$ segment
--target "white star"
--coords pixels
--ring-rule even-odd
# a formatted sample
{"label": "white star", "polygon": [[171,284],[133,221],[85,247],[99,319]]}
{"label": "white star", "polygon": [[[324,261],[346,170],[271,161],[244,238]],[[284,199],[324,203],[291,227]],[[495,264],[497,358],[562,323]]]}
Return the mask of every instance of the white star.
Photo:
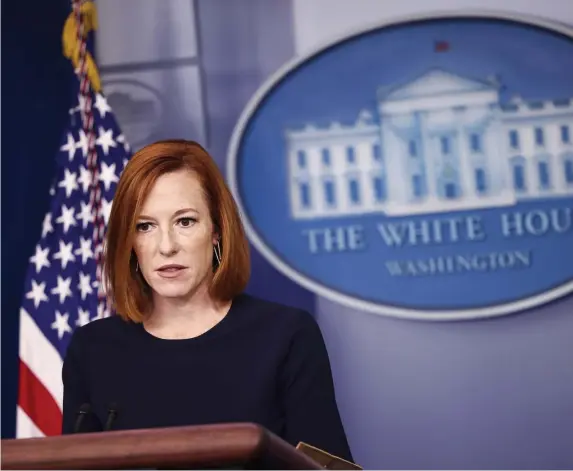
{"label": "white star", "polygon": [[89,223],[93,222],[94,218],[94,215],[91,209],[91,205],[88,203],[87,205],[84,201],[80,201],[81,209],[80,213],[77,215],[77,219],[81,220],[83,229],[85,229]]}
{"label": "white star", "polygon": [[48,259],[49,248],[42,249],[40,245],[37,245],[35,251],[35,255],[30,258],[30,262],[35,263],[36,273],[39,273],[43,267],[49,267],[50,263]]}
{"label": "white star", "polygon": [[88,153],[88,140],[86,135],[83,129],[80,129],[79,133],[79,137],[77,142],[76,144],[76,148],[82,150],[82,154],[84,158],[86,158]]}
{"label": "white star", "polygon": [[69,198],[72,192],[78,189],[78,185],[76,181],[77,176],[76,173],[70,172],[66,167],[64,170],[65,174],[64,179],[59,182],[58,187],[64,188],[66,193],[66,197]]}
{"label": "white star", "polygon": [[65,269],[69,261],[70,262],[75,262],[75,257],[72,252],[73,250],[73,245],[72,241],[67,244],[64,243],[62,239],[59,242],[59,251],[54,254],[53,258],[61,260],[62,269]]}
{"label": "white star", "polygon": [[62,145],[60,148],[60,150],[69,152],[68,153],[68,158],[70,162],[72,161],[75,155],[76,148],[76,144],[72,134],[68,132],[67,135],[67,140],[66,144]]}
{"label": "white star", "polygon": [[47,302],[48,298],[45,292],[46,283],[44,282],[37,284],[35,280],[32,279],[31,284],[32,282],[32,290],[25,294],[27,299],[33,299],[35,308],[39,306],[40,302],[43,301]]}
{"label": "white star", "polygon": [[60,217],[56,219],[56,222],[63,224],[63,230],[65,234],[69,230],[70,226],[76,226],[76,221],[74,215],[75,209],[72,207],[68,208],[66,205],[62,205],[62,213]]}
{"label": "white star", "polygon": [[85,239],[80,236],[80,248],[75,250],[75,255],[81,255],[82,259],[82,264],[86,265],[88,258],[93,258],[93,252],[91,246],[92,241],[89,239]]}
{"label": "white star", "polygon": [[123,169],[125,169],[125,167],[126,167],[128,163],[128,159],[125,159],[124,157],[122,164],[123,162]]}
{"label": "white star", "polygon": [[116,148],[116,143],[113,139],[113,129],[109,128],[106,132],[100,125],[99,130],[99,135],[96,141],[96,145],[98,145],[103,149],[104,155],[108,155],[110,146]]}
{"label": "white star", "polygon": [[78,311],[78,318],[76,321],[76,325],[81,327],[82,326],[88,324],[90,321],[90,315],[89,311],[79,308]]}
{"label": "white star", "polygon": [[51,221],[51,213],[47,213],[44,218],[43,222],[42,231],[42,238],[44,238],[48,233],[53,232],[53,227]]}
{"label": "white star", "polygon": [[71,282],[72,278],[70,277],[64,279],[58,275],[57,278],[57,287],[51,289],[51,293],[59,295],[60,303],[63,303],[67,297],[72,297],[72,293],[70,287]]}
{"label": "white star", "polygon": [[55,313],[56,316],[55,321],[51,325],[51,329],[57,330],[58,334],[58,338],[61,340],[65,333],[71,333],[72,331],[68,321],[69,315],[68,313],[61,314],[57,309]]}
{"label": "white star", "polygon": [[[125,138],[126,137],[122,134],[121,134],[116,137],[116,142],[118,142],[122,144],[124,148],[125,151],[128,152],[130,151],[130,147],[129,144]],[[124,168],[125,166],[128,161],[124,159]]]}
{"label": "white star", "polygon": [[98,110],[101,117],[104,118],[106,113],[106,112],[110,112],[112,111],[106,99],[102,94],[98,93],[97,92],[94,107]]}
{"label": "white star", "polygon": [[82,272],[79,273],[80,281],[78,285],[78,289],[80,290],[82,300],[85,300],[85,297],[89,294],[93,293],[93,291],[91,285],[91,277],[89,274],[85,274]]}
{"label": "white star", "polygon": [[109,202],[104,198],[102,198],[101,202],[102,206],[102,210],[106,226],[109,220],[113,202],[113,200],[109,201]]}
{"label": "white star", "polygon": [[109,167],[106,162],[102,162],[101,168],[101,172],[99,176],[99,180],[103,182],[105,187],[106,191],[108,191],[112,183],[118,182],[119,179],[115,173],[116,164],[114,163]]}
{"label": "white star", "polygon": [[85,194],[88,190],[91,184],[92,180],[92,175],[90,171],[86,169],[83,165],[80,165],[79,169],[80,175],[77,181],[82,185],[82,189]]}

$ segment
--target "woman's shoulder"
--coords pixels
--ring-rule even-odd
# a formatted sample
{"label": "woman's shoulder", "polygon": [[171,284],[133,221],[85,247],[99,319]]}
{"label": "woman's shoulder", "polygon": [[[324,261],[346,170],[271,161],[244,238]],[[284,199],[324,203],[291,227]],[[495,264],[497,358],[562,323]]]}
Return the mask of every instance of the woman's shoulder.
{"label": "woman's shoulder", "polygon": [[69,365],[82,363],[88,359],[92,361],[106,362],[116,354],[118,349],[123,350],[128,349],[135,343],[131,341],[136,330],[136,325],[126,321],[119,315],[115,314],[108,317],[93,320],[86,324],[75,329],[73,333],[65,353],[65,364]]}
{"label": "woman's shoulder", "polygon": [[255,322],[274,327],[276,329],[283,329],[284,332],[294,332],[302,329],[307,330],[314,330],[318,329],[318,325],[316,321],[309,311],[301,308],[265,299],[248,294],[242,294],[236,298],[234,302],[236,309],[244,319],[248,319]]}
{"label": "woman's shoulder", "polygon": [[309,312],[301,308],[269,300],[251,294],[243,293],[236,297],[233,303],[240,310],[252,312],[257,315],[263,316],[272,315],[280,315],[291,320],[305,318],[311,315]]}
{"label": "woman's shoulder", "polygon": [[121,316],[115,314],[108,317],[96,319],[76,329],[73,335],[73,340],[77,343],[98,343],[102,341],[106,343],[110,343],[123,338],[133,332],[135,326],[132,322],[124,320]]}

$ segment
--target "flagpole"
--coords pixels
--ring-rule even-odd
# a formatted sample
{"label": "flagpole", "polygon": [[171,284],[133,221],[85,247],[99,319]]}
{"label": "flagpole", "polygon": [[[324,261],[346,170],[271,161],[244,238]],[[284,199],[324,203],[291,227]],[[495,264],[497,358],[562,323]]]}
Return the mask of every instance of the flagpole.
{"label": "flagpole", "polygon": [[[91,1],[85,2],[81,0],[71,0],[76,21],[76,36],[79,52],[77,72],[80,80],[80,111],[82,118],[83,130],[87,138],[88,146],[88,170],[91,176],[90,195],[90,205],[94,219],[94,228],[92,236],[96,266],[96,278],[98,286],[98,310],[102,317],[108,312],[104,286],[102,280],[103,245],[103,239],[105,228],[105,222],[103,216],[101,196],[101,186],[99,182],[99,170],[95,138],[91,91],[94,89],[89,77],[88,62],[87,39],[86,16],[91,15],[90,24],[94,30],[97,23],[95,6]],[[99,82],[95,88],[99,88]]]}

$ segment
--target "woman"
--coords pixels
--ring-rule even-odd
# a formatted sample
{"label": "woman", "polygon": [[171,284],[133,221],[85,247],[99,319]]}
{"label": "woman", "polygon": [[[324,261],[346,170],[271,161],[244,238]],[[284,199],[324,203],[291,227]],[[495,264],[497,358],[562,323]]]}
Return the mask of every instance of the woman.
{"label": "woman", "polygon": [[75,331],[68,349],[63,368],[63,433],[73,433],[79,408],[86,403],[91,406],[90,418],[83,422],[81,431],[145,428],[243,421],[258,423],[294,445],[303,441],[348,460],[352,458],[338,412],[328,356],[318,325],[308,313],[243,294],[250,272],[248,246],[235,203],[214,161],[199,144],[185,141],[162,141],[145,147],[134,155],[122,173],[115,195],[107,232],[104,272],[108,294],[118,315],[94,321]]}

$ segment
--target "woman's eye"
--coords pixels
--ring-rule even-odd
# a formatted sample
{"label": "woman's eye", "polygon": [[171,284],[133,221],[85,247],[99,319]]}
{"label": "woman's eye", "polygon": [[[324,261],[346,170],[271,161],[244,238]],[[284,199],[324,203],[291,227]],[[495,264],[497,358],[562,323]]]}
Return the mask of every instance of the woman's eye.
{"label": "woman's eye", "polygon": [[196,220],[192,218],[188,217],[183,218],[179,219],[179,222],[182,227],[190,227]]}
{"label": "woman's eye", "polygon": [[144,232],[148,231],[151,227],[151,224],[146,222],[142,223],[140,223],[136,225],[136,230],[140,232]]}

